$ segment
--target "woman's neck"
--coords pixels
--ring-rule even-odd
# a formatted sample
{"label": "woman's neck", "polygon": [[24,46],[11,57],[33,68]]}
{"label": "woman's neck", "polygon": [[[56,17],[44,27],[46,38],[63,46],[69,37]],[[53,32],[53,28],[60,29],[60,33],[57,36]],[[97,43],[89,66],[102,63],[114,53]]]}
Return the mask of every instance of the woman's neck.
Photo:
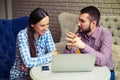
{"label": "woman's neck", "polygon": [[37,40],[38,39],[40,35],[38,33],[34,33],[34,39]]}

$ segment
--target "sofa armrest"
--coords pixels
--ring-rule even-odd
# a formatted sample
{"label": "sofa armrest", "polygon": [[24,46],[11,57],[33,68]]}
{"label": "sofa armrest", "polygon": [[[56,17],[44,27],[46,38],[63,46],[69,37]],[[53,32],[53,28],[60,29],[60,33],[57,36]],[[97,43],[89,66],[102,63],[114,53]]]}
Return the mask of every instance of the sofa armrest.
{"label": "sofa armrest", "polygon": [[112,47],[112,57],[115,64],[115,69],[116,71],[120,71],[120,46],[116,45],[113,44]]}
{"label": "sofa armrest", "polygon": [[58,52],[58,54],[64,54],[64,50],[66,45],[66,42],[60,42],[55,44]]}
{"label": "sofa armrest", "polygon": [[112,57],[115,64],[115,80],[120,80],[120,46],[116,45],[113,44],[112,47]]}

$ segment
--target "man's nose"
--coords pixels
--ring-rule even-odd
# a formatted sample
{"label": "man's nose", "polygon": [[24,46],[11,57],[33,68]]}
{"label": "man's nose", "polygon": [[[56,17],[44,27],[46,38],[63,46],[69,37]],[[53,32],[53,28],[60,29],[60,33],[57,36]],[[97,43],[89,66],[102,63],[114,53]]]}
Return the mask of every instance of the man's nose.
{"label": "man's nose", "polygon": [[79,20],[77,24],[79,27],[81,24],[81,22]]}

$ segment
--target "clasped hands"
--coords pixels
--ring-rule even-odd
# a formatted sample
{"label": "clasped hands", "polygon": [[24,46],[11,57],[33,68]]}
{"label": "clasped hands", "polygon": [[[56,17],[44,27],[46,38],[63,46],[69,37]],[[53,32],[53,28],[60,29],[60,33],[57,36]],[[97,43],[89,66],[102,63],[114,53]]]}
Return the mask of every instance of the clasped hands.
{"label": "clasped hands", "polygon": [[85,43],[83,42],[78,34],[75,34],[71,32],[69,32],[65,35],[67,35],[66,40],[68,41],[67,46],[68,49],[70,49],[74,46],[79,48],[82,49],[85,47]]}

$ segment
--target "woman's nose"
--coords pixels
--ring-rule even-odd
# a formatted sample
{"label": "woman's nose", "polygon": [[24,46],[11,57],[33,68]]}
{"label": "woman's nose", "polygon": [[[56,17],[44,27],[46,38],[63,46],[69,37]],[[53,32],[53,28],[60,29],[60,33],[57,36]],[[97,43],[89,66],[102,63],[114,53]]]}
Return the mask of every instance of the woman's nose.
{"label": "woman's nose", "polygon": [[50,25],[46,25],[44,29],[47,30],[49,26]]}

